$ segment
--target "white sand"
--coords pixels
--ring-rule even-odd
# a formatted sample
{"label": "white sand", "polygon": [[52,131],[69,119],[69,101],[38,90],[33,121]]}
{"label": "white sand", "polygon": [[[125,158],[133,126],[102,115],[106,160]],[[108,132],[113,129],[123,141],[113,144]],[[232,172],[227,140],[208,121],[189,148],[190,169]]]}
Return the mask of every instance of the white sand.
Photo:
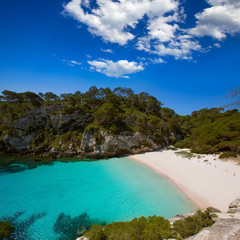
{"label": "white sand", "polygon": [[201,210],[211,206],[217,208],[223,212],[227,212],[229,203],[240,197],[240,165],[238,165],[234,162],[228,161],[222,161],[218,159],[218,156],[210,155],[201,155],[200,160],[196,157],[189,159],[180,157],[176,155],[174,150],[162,150],[164,151],[151,152],[132,155],[131,158],[147,165],[169,179],[179,187]]}

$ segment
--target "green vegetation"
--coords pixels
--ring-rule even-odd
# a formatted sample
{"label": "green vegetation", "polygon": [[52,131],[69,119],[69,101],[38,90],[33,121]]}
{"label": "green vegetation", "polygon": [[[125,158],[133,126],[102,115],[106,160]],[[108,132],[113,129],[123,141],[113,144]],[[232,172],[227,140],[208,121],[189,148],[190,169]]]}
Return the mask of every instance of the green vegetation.
{"label": "green vegetation", "polygon": [[238,157],[237,156],[236,152],[228,152],[230,151],[222,153],[219,157],[221,159],[234,158]]}
{"label": "green vegetation", "polygon": [[240,114],[238,110],[230,110],[223,112],[223,108],[215,108],[211,109],[202,109],[202,110],[193,112],[191,116],[187,116],[179,117],[181,123],[180,126],[180,130],[184,139],[179,141],[174,146],[181,148],[191,148],[193,153],[212,153],[226,151],[230,151],[234,152],[239,153],[240,149]]}
{"label": "green vegetation", "polygon": [[191,236],[196,234],[197,233],[202,229],[206,227],[212,226],[215,222],[213,219],[214,215],[216,218],[216,215],[212,213],[208,208],[205,212],[199,211],[201,210],[198,211],[192,216],[187,217],[182,220],[178,220],[174,222],[173,226],[174,230],[178,233],[179,239],[183,239]]}
{"label": "green vegetation", "polygon": [[[116,135],[125,132],[133,133],[138,131],[152,138],[156,143],[165,145],[169,142],[174,143],[174,138],[171,133],[174,128],[174,121],[177,116],[172,109],[162,108],[162,103],[152,96],[146,93],[135,94],[130,88],[117,88],[112,91],[108,88],[97,88],[93,86],[87,92],[83,93],[77,91],[73,94],[69,93],[65,93],[58,96],[51,92],[35,94],[30,92],[20,93],[5,90],[0,98],[0,133],[3,137],[7,135],[16,136],[22,134],[13,127],[13,122],[30,114],[34,114],[33,119],[35,118],[37,110],[41,107],[48,111],[49,116],[54,119],[52,124],[46,123],[46,125],[41,124],[33,126],[26,126],[24,134],[26,136],[34,132],[34,138],[31,144],[33,148],[41,148],[54,147],[61,150],[65,149],[72,143],[73,149],[80,145],[81,138],[84,131],[93,134],[97,139],[97,144],[102,142],[100,131],[108,131],[109,134]],[[71,117],[66,115],[76,114],[71,118],[76,122],[68,122],[64,125],[58,127],[59,121],[57,114],[67,119]],[[87,116],[87,120],[80,120],[77,122],[75,115],[80,116],[81,114]],[[83,122],[85,123],[79,126]]]}
{"label": "green vegetation", "polygon": [[[119,87],[112,90],[108,88],[98,88],[94,86],[84,93],[77,91],[74,93],[64,93],[59,96],[51,92],[37,94],[32,92],[18,93],[6,90],[2,92],[3,96],[0,96],[0,148],[4,150],[4,136],[9,135],[14,136],[35,134],[32,143],[32,148],[41,148],[54,147],[58,149],[66,149],[69,144],[73,142],[73,150],[79,145],[84,131],[97,136],[97,143],[102,143],[101,131],[108,131],[108,134],[117,135],[123,132],[138,132],[149,137],[157,144],[161,146],[173,144],[176,148],[190,148],[193,153],[206,153],[225,152],[230,151],[238,154],[240,150],[240,112],[236,109],[226,111],[222,108],[202,109],[198,111],[194,111],[191,115],[183,116],[178,115],[171,109],[162,106],[163,104],[154,97],[144,92],[135,95],[132,89]],[[31,126],[25,126],[25,133],[20,132],[13,125],[14,121],[28,115],[32,112],[36,111],[40,108],[45,108],[53,120],[51,124]],[[68,118],[70,114],[76,114],[72,117],[83,115],[88,116],[84,125],[78,125],[83,121],[67,123],[63,126],[58,126],[59,122],[59,118],[53,116],[59,116]]]}
{"label": "green vegetation", "polygon": [[83,234],[91,240],[133,240],[159,240],[171,238],[179,239],[183,239],[187,237],[191,236],[195,234],[205,227],[212,226],[214,223],[213,217],[215,216],[209,209],[204,212],[198,211],[192,216],[190,216],[182,220],[178,220],[171,226],[169,221],[163,218],[164,217],[154,216],[146,218],[144,217],[136,218],[131,221],[123,222],[116,222],[103,226],[95,225],[88,231]]}
{"label": "green vegetation", "polygon": [[15,229],[10,222],[6,221],[0,221],[0,239],[8,239],[8,240],[12,239],[11,236],[11,235],[14,231]]}
{"label": "green vegetation", "polygon": [[182,157],[182,158],[186,158],[190,159],[196,156],[197,155],[195,155],[192,153],[185,151],[178,151],[180,152],[175,152],[175,154]]}

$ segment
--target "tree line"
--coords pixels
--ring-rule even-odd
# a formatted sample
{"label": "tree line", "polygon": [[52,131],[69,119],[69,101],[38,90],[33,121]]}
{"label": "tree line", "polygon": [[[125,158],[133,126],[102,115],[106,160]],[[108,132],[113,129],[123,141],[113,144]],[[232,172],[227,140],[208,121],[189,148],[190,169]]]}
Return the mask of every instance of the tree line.
{"label": "tree line", "polygon": [[[194,111],[191,115],[182,116],[175,113],[172,109],[164,107],[160,101],[146,92],[135,94],[132,89],[119,87],[112,90],[109,88],[99,88],[92,86],[84,93],[77,91],[74,93],[65,93],[58,95],[52,92],[40,93],[29,92],[19,93],[7,90],[3,91],[0,97],[0,124],[7,121],[10,122],[27,115],[31,109],[47,105],[56,105],[60,106],[60,114],[83,114],[90,113],[93,117],[93,121],[86,126],[82,131],[94,132],[97,137],[100,131],[107,131],[113,134],[119,134],[122,132],[140,132],[150,137],[158,144],[174,144],[176,147],[191,148],[194,153],[211,153],[228,151],[240,153],[240,112],[236,109],[228,110],[221,108],[202,109],[198,111]],[[39,139],[45,139],[49,134],[49,129],[43,129]],[[51,136],[57,135],[51,128]],[[239,96],[234,91],[234,97]],[[74,135],[81,136],[80,132]]]}

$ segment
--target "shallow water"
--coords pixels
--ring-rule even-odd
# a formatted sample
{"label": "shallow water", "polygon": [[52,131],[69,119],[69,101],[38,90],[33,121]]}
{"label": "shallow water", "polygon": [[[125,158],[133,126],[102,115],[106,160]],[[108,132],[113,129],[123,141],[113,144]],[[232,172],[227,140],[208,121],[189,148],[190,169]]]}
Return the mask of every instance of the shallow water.
{"label": "shallow water", "polygon": [[56,162],[52,165],[42,165],[36,168],[17,172],[8,173],[4,172],[0,173],[0,219],[6,216],[12,216],[17,213],[22,212],[19,216],[15,216],[15,222],[21,225],[18,229],[19,234],[15,239],[52,240],[57,239],[60,235],[54,231],[54,224],[61,213],[69,215],[73,218],[85,213],[92,219],[96,219],[107,222],[131,220],[135,217],[156,215],[160,215],[167,218],[182,213],[187,213],[195,210],[195,206],[169,180],[163,177],[148,167],[128,158],[115,158],[107,160],[101,160],[89,162],[70,162],[68,163]]}

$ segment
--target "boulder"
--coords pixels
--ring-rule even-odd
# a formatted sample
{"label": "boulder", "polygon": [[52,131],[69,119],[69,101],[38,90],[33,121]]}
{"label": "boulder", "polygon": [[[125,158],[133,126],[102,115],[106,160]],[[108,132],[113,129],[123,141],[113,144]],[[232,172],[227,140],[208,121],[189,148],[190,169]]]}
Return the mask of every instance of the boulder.
{"label": "boulder", "polygon": [[31,134],[26,136],[19,133],[21,134],[19,134],[15,136],[5,135],[3,138],[5,144],[11,148],[18,150],[18,151],[25,150],[30,146],[33,139],[36,135],[35,133],[31,133]]}
{"label": "boulder", "polygon": [[235,200],[229,204],[229,211],[227,212],[232,213],[240,213],[240,198],[239,198]]}
{"label": "boulder", "polygon": [[221,213],[221,211],[220,210],[213,207],[208,207],[209,210],[214,213]]}

